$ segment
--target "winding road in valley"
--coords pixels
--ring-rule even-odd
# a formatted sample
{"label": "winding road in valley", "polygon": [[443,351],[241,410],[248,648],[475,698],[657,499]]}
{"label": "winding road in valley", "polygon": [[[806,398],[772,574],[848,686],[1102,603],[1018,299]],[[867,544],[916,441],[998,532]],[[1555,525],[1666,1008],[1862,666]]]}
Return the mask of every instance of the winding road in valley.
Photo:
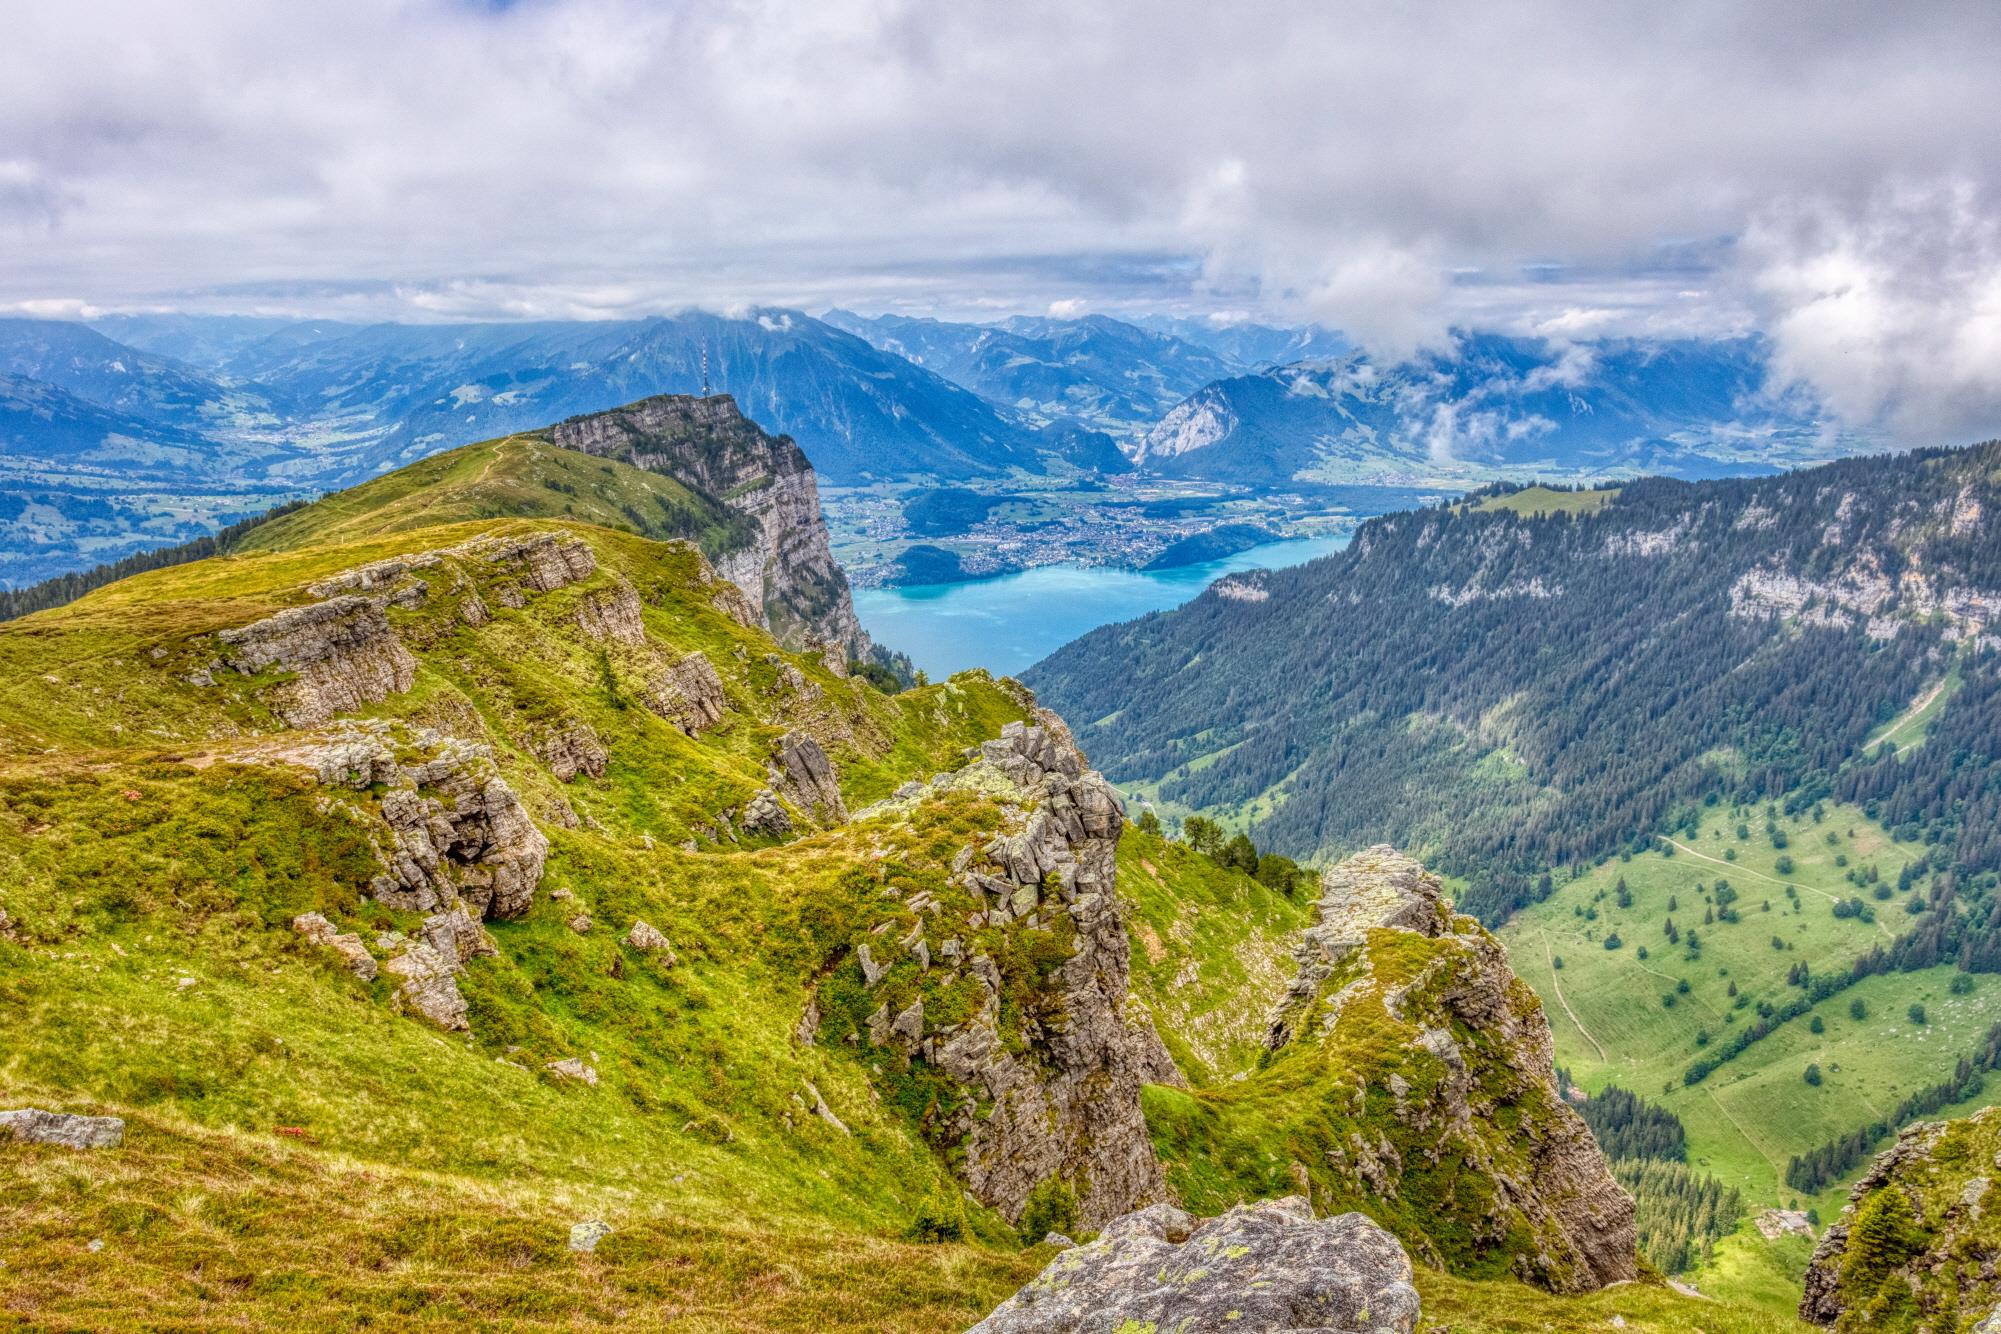
{"label": "winding road in valley", "polygon": [[1601,1064],[1610,1063],[1604,1048],[1583,1024],[1564,996],[1560,985],[1559,970],[1555,967],[1554,956],[1548,934],[1545,930],[1542,934],[1545,947],[1546,959],[1550,966],[1553,991],[1560,1005],[1575,1027],[1597,1051]]}

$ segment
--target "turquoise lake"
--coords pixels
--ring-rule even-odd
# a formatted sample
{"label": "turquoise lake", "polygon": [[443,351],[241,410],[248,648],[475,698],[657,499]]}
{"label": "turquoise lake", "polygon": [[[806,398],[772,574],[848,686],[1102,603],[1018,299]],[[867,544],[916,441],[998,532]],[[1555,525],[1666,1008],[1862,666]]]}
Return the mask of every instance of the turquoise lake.
{"label": "turquoise lake", "polygon": [[1182,605],[1223,574],[1254,568],[1284,568],[1344,549],[1350,537],[1343,536],[1291,539],[1258,546],[1222,560],[1157,572],[1055,565],[979,581],[855,591],[854,598],[861,625],[880,643],[903,652],[934,679],[978,665],[1001,675],[1021,672],[1062,645],[1099,626]]}

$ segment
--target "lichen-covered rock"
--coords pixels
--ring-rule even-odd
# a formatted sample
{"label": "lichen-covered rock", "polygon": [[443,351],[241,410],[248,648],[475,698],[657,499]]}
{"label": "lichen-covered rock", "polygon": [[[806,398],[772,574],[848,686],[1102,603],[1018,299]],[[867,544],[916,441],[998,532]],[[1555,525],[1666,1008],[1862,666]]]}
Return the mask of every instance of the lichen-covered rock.
{"label": "lichen-covered rock", "polygon": [[[897,943],[910,968],[894,975],[879,946],[857,941],[852,966],[870,1012],[823,1020],[823,1036],[838,1041],[850,1026],[870,1043],[946,1077],[959,1096],[931,1113],[930,1135],[957,1160],[969,1191],[1013,1221],[1020,1218],[1032,1193],[1054,1182],[1076,1195],[1079,1223],[1092,1227],[1167,1194],[1139,1102],[1143,1084],[1182,1082],[1151,1024],[1128,1003],[1130,945],[1114,884],[1116,846],[1124,818],[1116,795],[1086,764],[1058,720],[1046,714],[1034,725],[1012,723],[970,765],[863,813],[865,819],[890,817],[928,795],[958,790],[993,794],[1015,812],[1009,828],[962,853],[955,863],[957,886],[977,908],[948,912],[936,895],[921,892],[901,902],[911,919]],[[1008,968],[964,942],[998,930],[1015,939]],[[962,961],[942,973],[932,963],[931,939]],[[1049,960],[1037,968],[1021,963],[1033,953]],[[925,1006],[926,986],[939,1002]]]}
{"label": "lichen-covered rock", "polygon": [[2001,1108],[1988,1107],[1958,1121],[1917,1123],[1906,1127],[1855,1183],[1838,1220],[1827,1229],[1809,1262],[1799,1314],[1805,1321],[1834,1327],[1845,1334],[1874,1329],[1961,1329],[1970,1320],[1976,1332],[2001,1327],[1994,1314],[2001,1311],[2001,1212],[1989,1206],[1990,1182],[2001,1173]]}
{"label": "lichen-covered rock", "polygon": [[776,757],[767,771],[773,787],[796,807],[824,824],[840,823],[848,818],[833,765],[817,741],[803,733],[791,732],[781,739]]}
{"label": "lichen-covered rock", "polygon": [[669,940],[662,932],[643,920],[638,920],[633,923],[626,936],[626,943],[633,949],[659,956],[663,962],[671,966],[677,961]]}
{"label": "lichen-covered rock", "polygon": [[613,1229],[604,1220],[592,1219],[579,1222],[571,1227],[568,1244],[571,1251],[592,1253],[598,1244],[613,1233]]}
{"label": "lichen-covered rock", "polygon": [[651,709],[672,723],[686,735],[696,736],[719,723],[727,710],[728,702],[720,676],[706,655],[698,651],[691,653],[655,675],[648,684],[645,701]]}
{"label": "lichen-covered rock", "polygon": [[408,690],[414,682],[417,661],[402,644],[386,617],[387,598],[342,594],[325,601],[283,611],[253,624],[220,631],[228,667],[248,675],[271,669],[294,673],[293,678],[274,687],[266,698],[291,727],[310,727]]}
{"label": "lichen-covered rock", "polygon": [[1534,993],[1510,970],[1503,948],[1472,919],[1452,913],[1435,876],[1389,847],[1376,847],[1349,858],[1324,874],[1315,920],[1296,945],[1297,975],[1269,1022],[1270,1065],[1215,1095],[1216,1154],[1232,1156],[1237,1123],[1248,1140],[1327,1146],[1292,1165],[1323,1209],[1364,1208],[1430,1261],[1472,1271],[1505,1263],[1518,1277],[1558,1291],[1585,1291],[1637,1275],[1633,1201],[1614,1180],[1587,1127],[1563,1101],[1555,1085],[1550,1030]]}
{"label": "lichen-covered rock", "polygon": [[358,934],[338,932],[334,925],[319,912],[296,915],[292,921],[293,929],[312,944],[335,951],[340,955],[345,966],[363,981],[372,981],[378,974],[378,964]]}
{"label": "lichen-covered rock", "polygon": [[1358,1213],[1318,1220],[1305,1198],[1291,1197],[1236,1208],[1217,1218],[1198,1220],[1169,1205],[1153,1206],[1110,1222],[1093,1242],[1065,1250],[1036,1278],[971,1330],[970,1334],[1131,1334],[1135,1331],[1173,1331],[1177,1334],[1235,1334],[1239,1331],[1318,1331],[1322,1334],[1411,1334],[1421,1313],[1409,1259],[1394,1237]]}
{"label": "lichen-covered rock", "polygon": [[78,1149],[112,1148],[122,1146],[126,1125],[122,1118],[59,1113],[30,1108],[0,1111],[0,1137],[10,1137],[16,1141],[49,1144]]}

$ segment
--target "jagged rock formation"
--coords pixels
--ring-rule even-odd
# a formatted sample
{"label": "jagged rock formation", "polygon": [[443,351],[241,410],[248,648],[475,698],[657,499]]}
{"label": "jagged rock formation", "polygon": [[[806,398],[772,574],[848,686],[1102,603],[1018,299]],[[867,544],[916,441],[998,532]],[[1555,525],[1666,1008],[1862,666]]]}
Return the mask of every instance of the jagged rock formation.
{"label": "jagged rock formation", "polygon": [[[839,823],[849,818],[834,769],[823,748],[811,737],[795,732],[781,738],[776,756],[767,771],[774,788],[796,807],[825,824]],[[761,804],[754,799],[753,805],[760,813],[758,818],[766,824],[776,824],[769,814],[768,803]]]}
{"label": "jagged rock formation", "polygon": [[1438,880],[1410,858],[1379,846],[1349,858],[1325,874],[1315,924],[1301,935],[1295,954],[1300,970],[1269,1023],[1270,1065],[1216,1096],[1225,1147],[1241,1132],[1248,1142],[1283,1144],[1296,1159],[1289,1170],[1322,1209],[1361,1208],[1384,1223],[1427,1259],[1462,1272],[1505,1272],[1559,1291],[1585,1291],[1637,1275],[1633,1203],[1614,1179],[1584,1123],[1564,1105],[1555,1087],[1550,1030],[1533,992],[1510,970],[1499,942],[1443,900]]}
{"label": "jagged rock formation", "polygon": [[1066,1249],[1036,1278],[974,1328],[969,1334],[1121,1334],[1150,1330],[1195,1334],[1298,1330],[1358,1334],[1411,1334],[1421,1313],[1410,1261],[1394,1237],[1358,1213],[1317,1220],[1308,1201],[1296,1196],[1234,1208],[1218,1218],[1199,1220],[1169,1205],[1156,1205],[1113,1221],[1088,1245]]}
{"label": "jagged rock formation", "polygon": [[494,765],[488,748],[420,730],[411,741],[416,751],[399,756],[392,744],[400,735],[386,724],[351,726],[311,757],[322,781],[361,789],[380,784],[390,788],[379,799],[377,812],[391,834],[384,872],[371,881],[370,893],[392,907],[425,913],[463,901],[482,917],[517,917],[525,913],[540,882],[549,844]]}
{"label": "jagged rock formation", "polygon": [[355,975],[367,981],[381,971],[399,980],[398,1005],[448,1031],[467,1028],[467,1006],[455,981],[468,961],[497,952],[480,919],[518,917],[529,909],[541,879],[549,843],[494,766],[490,749],[419,729],[413,732],[382,722],[349,722],[330,737],[285,756],[313,770],[322,783],[354,793],[345,803],[361,819],[378,821],[388,836],[378,852],[385,869],[369,882],[369,894],[387,907],[427,914],[416,937],[384,932],[372,952],[358,933],[344,933],[320,912],[295,917],[293,928],[310,943],[336,952]]}
{"label": "jagged rock formation", "polygon": [[1847,1332],[1882,1329],[2001,1329],[2001,1213],[1991,1188],[2001,1173],[2001,1108],[1989,1107],[1957,1121],[1919,1123],[1906,1127],[1855,1184],[1837,1222],[1828,1228],[1809,1261],[1799,1313],[1802,1319]]}
{"label": "jagged rock formation", "polygon": [[247,675],[273,668],[297,674],[271,691],[271,705],[292,727],[311,727],[409,689],[415,678],[416,661],[395,635],[386,616],[389,598],[341,594],[319,603],[287,610],[246,626],[222,631],[219,637],[227,648],[226,665]]}
{"label": "jagged rock formation", "polygon": [[967,767],[906,788],[856,818],[875,819],[944,792],[974,791],[1004,802],[1005,828],[957,854],[950,895],[923,890],[901,900],[854,948],[819,1026],[827,1041],[863,1043],[904,1065],[942,1075],[954,1092],[926,1126],[933,1141],[952,1150],[970,1192],[1014,1221],[1038,1188],[1058,1180],[1076,1195],[1081,1223],[1091,1227],[1166,1194],[1139,1103],[1142,1084],[1182,1082],[1149,1022],[1128,1008],[1129,941],[1114,886],[1114,857],[1124,817],[1115,791],[1087,766],[1060,720],[1044,711],[1033,725],[1010,723]]}
{"label": "jagged rock formation", "polygon": [[760,621],[783,643],[799,648],[812,639],[834,643],[855,656],[865,655],[869,643],[855,616],[847,580],[830,553],[812,466],[790,437],[769,435],[742,414],[727,394],[708,397],[661,395],[613,410],[574,418],[549,429],[548,437],[559,446],[615,459],[671,476],[754,521],[759,536],[747,546],[717,556],[718,573],[743,589],[761,611]]}
{"label": "jagged rock formation", "polygon": [[697,736],[720,722],[728,706],[721,677],[705,654],[695,651],[656,674],[648,684],[646,702],[656,713],[672,722],[686,735]]}

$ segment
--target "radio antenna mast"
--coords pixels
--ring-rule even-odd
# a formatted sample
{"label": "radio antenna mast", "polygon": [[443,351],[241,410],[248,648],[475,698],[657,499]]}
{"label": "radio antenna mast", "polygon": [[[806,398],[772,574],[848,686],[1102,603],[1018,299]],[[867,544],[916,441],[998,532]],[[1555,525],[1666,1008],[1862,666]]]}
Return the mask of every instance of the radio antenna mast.
{"label": "radio antenna mast", "polygon": [[705,398],[711,396],[709,365],[708,341],[705,337],[701,343],[701,396]]}

